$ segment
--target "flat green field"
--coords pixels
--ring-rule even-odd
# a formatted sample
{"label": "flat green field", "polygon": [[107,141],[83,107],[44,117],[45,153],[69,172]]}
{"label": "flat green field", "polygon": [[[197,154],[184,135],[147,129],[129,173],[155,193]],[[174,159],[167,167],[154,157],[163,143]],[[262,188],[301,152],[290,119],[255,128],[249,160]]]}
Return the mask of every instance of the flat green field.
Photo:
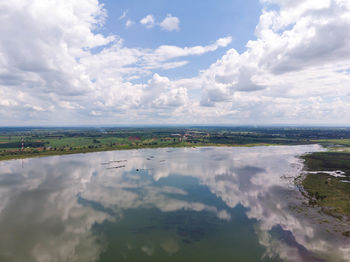
{"label": "flat green field", "polygon": [[316,140],[312,140],[310,141],[326,145],[339,145],[350,146],[350,139],[320,139]]}
{"label": "flat green field", "polygon": [[[62,154],[69,154],[110,150],[141,148],[170,147],[197,146],[245,146],[268,145],[289,145],[312,144],[318,143],[329,147],[333,146],[334,151],[339,150],[345,151],[350,149],[350,128],[289,128],[285,127],[277,128],[233,127],[189,127],[127,128],[22,128],[0,128],[0,160]],[[24,151],[22,148],[22,141],[24,144]],[[318,161],[314,158],[313,162]]]}
{"label": "flat green field", "polygon": [[[64,128],[13,128],[15,129],[5,128],[2,132],[0,127],[0,160],[62,154],[68,154],[112,150],[140,148],[171,147],[198,146],[241,146],[295,144],[299,144],[308,143],[306,138],[300,137],[288,137],[283,134],[278,135],[274,134],[270,134],[271,130],[267,129],[259,132],[242,129],[218,128],[112,128],[108,129],[88,128],[78,128],[74,129]],[[24,149],[22,149],[22,143],[24,143]]]}

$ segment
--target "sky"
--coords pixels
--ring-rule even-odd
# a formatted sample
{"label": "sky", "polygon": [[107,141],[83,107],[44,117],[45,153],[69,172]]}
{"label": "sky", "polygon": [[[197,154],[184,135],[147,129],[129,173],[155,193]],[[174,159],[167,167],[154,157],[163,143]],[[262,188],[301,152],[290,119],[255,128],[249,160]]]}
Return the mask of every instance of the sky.
{"label": "sky", "polygon": [[350,125],[350,0],[195,0],[189,1],[145,0],[9,0],[0,2],[0,126],[140,125],[343,125]]}

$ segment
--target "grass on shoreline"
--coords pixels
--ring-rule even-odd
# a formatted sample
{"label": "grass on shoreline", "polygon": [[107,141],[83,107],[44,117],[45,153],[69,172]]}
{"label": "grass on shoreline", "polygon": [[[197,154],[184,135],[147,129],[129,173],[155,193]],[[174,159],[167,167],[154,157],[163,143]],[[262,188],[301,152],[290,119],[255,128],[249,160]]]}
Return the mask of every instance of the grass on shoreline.
{"label": "grass on shoreline", "polygon": [[345,172],[346,177],[336,177],[323,173],[307,173],[301,184],[311,205],[316,205],[320,207],[323,213],[327,214],[350,223],[350,183],[341,182],[344,180],[348,181],[350,178],[350,153],[340,152],[317,152],[302,156],[305,161],[304,166],[305,171],[335,171],[340,170]]}

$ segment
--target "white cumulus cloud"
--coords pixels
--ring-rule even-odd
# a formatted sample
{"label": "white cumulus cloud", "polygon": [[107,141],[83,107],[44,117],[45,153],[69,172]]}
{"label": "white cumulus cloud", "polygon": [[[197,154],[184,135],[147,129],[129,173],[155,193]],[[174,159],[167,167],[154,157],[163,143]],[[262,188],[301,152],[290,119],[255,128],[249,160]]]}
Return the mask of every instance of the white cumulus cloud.
{"label": "white cumulus cloud", "polygon": [[[203,55],[229,46],[232,41],[232,37],[224,37],[205,45],[184,46],[168,44],[154,48],[128,47],[118,35],[105,36],[99,32],[107,17],[107,12],[97,0],[54,0],[50,1],[32,0],[9,0],[0,3],[0,116],[1,124],[65,124],[108,123],[130,123],[131,119],[140,123],[224,123],[233,124],[252,123],[277,123],[318,124],[323,123],[350,124],[350,116],[348,112],[350,105],[350,33],[350,6],[347,0],[296,0],[261,0],[263,8],[255,33],[256,39],[247,42],[245,51],[240,53],[232,47],[213,64],[202,70],[193,77],[172,79],[167,70],[189,64],[191,57]],[[168,15],[161,23],[157,23],[152,15],[148,15],[139,22],[147,27],[164,26],[170,31],[179,29],[178,18]],[[128,28],[133,22],[124,18]]]}
{"label": "white cumulus cloud", "polygon": [[180,21],[177,17],[173,16],[170,14],[168,14],[164,20],[160,23],[160,27],[165,30],[168,31],[179,31],[180,29],[179,25]]}
{"label": "white cumulus cloud", "polygon": [[145,27],[149,29],[155,26],[155,20],[153,15],[147,15],[147,16],[141,19],[140,22],[142,25],[147,26]]}

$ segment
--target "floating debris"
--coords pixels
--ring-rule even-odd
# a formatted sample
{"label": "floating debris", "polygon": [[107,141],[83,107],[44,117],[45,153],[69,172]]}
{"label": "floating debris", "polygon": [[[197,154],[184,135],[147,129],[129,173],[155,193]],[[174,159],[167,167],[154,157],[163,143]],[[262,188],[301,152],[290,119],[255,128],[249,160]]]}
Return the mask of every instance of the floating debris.
{"label": "floating debris", "polygon": [[147,171],[152,169],[138,168],[140,169],[136,169],[137,173],[139,171]]}
{"label": "floating debris", "polygon": [[105,162],[100,164],[103,165],[108,165],[112,163],[116,163],[127,162],[127,160],[109,160],[109,162]]}
{"label": "floating debris", "polygon": [[106,169],[116,169],[125,167],[125,165],[122,165],[120,166],[110,167]]}

